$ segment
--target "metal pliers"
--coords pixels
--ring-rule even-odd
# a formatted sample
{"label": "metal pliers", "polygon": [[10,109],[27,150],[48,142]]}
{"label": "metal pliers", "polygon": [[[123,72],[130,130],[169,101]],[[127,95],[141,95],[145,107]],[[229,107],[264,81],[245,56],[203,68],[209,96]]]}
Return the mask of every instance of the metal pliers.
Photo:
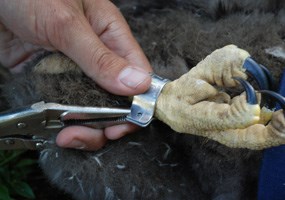
{"label": "metal pliers", "polygon": [[136,124],[142,127],[147,126],[153,119],[155,104],[163,86],[169,81],[153,74],[151,86],[146,93],[134,96],[132,104],[130,109],[96,107],[87,107],[67,105],[52,103],[39,102],[23,108],[7,111],[0,114],[0,149],[30,149],[34,150],[44,148],[45,145],[49,143],[51,137],[65,127],[73,125],[79,125],[86,126],[98,129],[129,122]]}

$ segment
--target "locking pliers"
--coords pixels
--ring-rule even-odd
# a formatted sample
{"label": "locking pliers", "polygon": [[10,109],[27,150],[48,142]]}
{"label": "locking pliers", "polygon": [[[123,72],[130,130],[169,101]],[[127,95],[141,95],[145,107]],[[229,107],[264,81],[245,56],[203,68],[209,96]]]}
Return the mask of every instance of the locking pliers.
{"label": "locking pliers", "polygon": [[34,149],[32,150],[43,148],[45,144],[49,143],[51,136],[57,133],[66,126],[79,125],[86,126],[98,129],[129,122],[136,124],[142,127],[147,126],[153,119],[155,104],[163,86],[169,81],[153,74],[150,88],[146,93],[134,96],[132,104],[130,109],[97,107],[89,107],[68,105],[64,105],[56,103],[52,103],[38,102],[25,107],[0,113],[0,150],[9,149]]}

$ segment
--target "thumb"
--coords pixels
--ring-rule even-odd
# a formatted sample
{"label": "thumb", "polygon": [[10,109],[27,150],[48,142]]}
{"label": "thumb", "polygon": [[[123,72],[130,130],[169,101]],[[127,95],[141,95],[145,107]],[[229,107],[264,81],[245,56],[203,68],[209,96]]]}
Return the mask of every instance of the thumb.
{"label": "thumb", "polygon": [[[132,95],[145,92],[148,88],[150,84],[151,78],[149,73],[142,68],[133,64],[131,64],[125,59],[119,56],[113,52],[103,45],[97,45],[94,49],[94,53],[90,56],[91,60],[89,65],[86,65],[86,69],[84,69],[87,75],[94,79],[100,86],[115,94],[124,95]],[[97,42],[100,43],[100,41]]]}
{"label": "thumb", "polygon": [[151,80],[149,73],[142,68],[129,63],[127,60],[108,49],[93,31],[92,28],[86,20],[77,20],[79,19],[74,20],[69,23],[65,23],[58,27],[61,29],[57,31],[57,37],[51,41],[53,45],[77,63],[85,73],[99,84],[103,88],[114,94],[129,96],[145,92],[149,87]]}

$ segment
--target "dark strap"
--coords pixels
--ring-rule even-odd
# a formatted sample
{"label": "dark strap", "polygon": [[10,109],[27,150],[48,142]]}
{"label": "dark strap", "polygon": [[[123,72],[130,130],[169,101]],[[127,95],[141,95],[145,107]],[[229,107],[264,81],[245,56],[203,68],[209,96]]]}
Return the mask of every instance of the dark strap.
{"label": "dark strap", "polygon": [[[258,196],[258,200],[285,200],[285,145],[282,146],[271,148],[264,151],[262,165],[260,173],[259,183]],[[285,69],[280,82],[279,89],[279,93],[285,97]]]}

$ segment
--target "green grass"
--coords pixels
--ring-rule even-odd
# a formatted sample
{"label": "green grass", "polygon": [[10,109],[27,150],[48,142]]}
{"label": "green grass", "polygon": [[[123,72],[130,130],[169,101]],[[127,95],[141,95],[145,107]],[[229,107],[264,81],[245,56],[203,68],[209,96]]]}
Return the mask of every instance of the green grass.
{"label": "green grass", "polygon": [[25,181],[28,175],[33,169],[36,162],[35,160],[27,158],[26,159],[24,155],[25,151],[19,151],[13,150],[15,151],[0,151],[0,200],[4,200],[25,199],[35,199],[35,196],[29,184]]}

